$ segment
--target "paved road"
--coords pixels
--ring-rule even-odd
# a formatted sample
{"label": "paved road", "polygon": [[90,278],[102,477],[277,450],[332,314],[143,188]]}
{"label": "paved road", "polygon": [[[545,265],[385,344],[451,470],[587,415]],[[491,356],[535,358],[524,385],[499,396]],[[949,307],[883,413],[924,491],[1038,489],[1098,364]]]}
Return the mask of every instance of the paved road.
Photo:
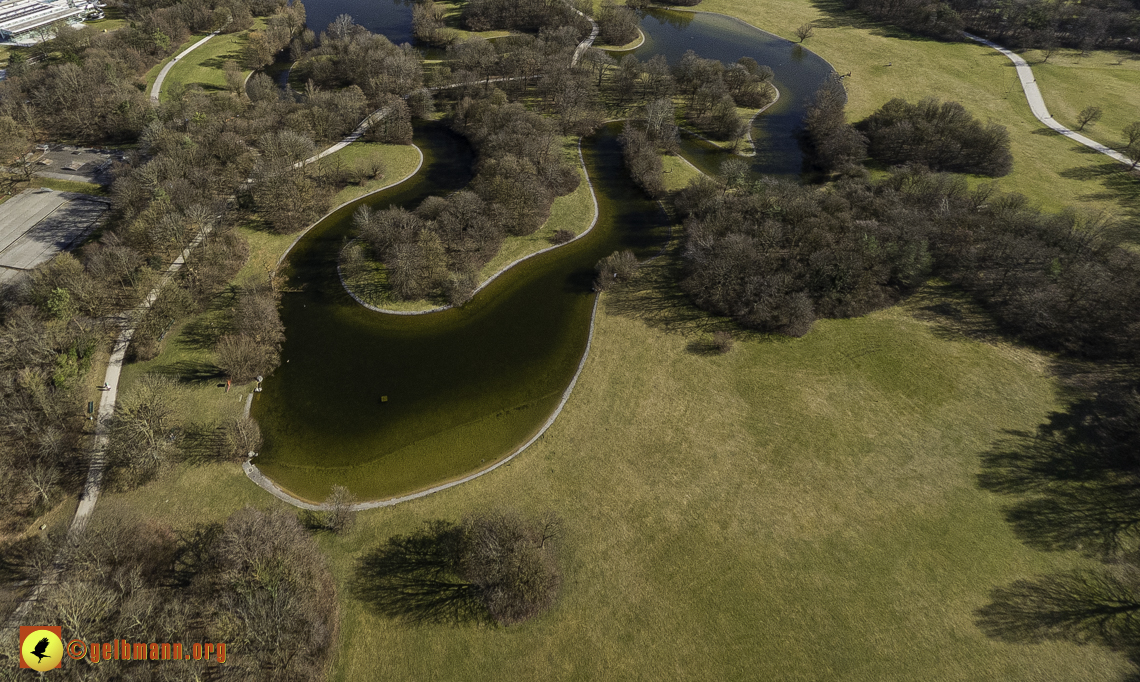
{"label": "paved road", "polygon": [[165,78],[173,67],[181,59],[197,48],[204,44],[219,33],[215,31],[207,35],[173,58],[163,67],[151,89],[150,97],[153,102],[159,102],[159,96],[163,82]]}
{"label": "paved road", "polygon": [[42,189],[29,189],[0,205],[0,283],[15,278],[20,273],[48,260],[61,251],[68,249],[87,234],[97,223],[108,207],[106,202],[86,195]]}
{"label": "paved road", "polygon": [[993,48],[1006,56],[1013,62],[1033,115],[1046,126],[1071,139],[1129,166],[1133,165],[1132,159],[1110,148],[1067,128],[1055,121],[1048,111],[1029,65],[1022,57],[986,39],[964,32],[963,35],[970,39]]}

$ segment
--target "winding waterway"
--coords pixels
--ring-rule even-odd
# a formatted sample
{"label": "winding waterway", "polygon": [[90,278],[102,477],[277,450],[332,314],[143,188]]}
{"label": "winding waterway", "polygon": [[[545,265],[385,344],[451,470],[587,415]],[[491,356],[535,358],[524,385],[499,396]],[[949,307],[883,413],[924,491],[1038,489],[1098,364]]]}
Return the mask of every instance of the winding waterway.
{"label": "winding waterway", "polygon": [[[583,156],[599,202],[598,223],[587,237],[517,265],[480,292],[462,308],[418,316],[384,315],[360,307],[342,290],[336,271],[336,256],[351,231],[351,215],[359,205],[414,207],[427,196],[457,191],[470,181],[473,154],[466,142],[438,123],[417,125],[415,141],[426,157],[419,174],[401,185],[360,200],[329,215],[300,240],[287,259],[288,290],[281,303],[286,332],[282,366],[268,379],[252,407],[266,440],[256,462],[261,471],[295,496],[321,500],[335,483],[346,485],[361,499],[380,499],[406,494],[486,467],[524,444],[549,417],[575,373],[587,342],[594,296],[591,287],[594,262],[615,250],[628,248],[643,257],[660,248],[671,232],[665,213],[634,186],[623,167],[617,139],[621,124],[611,124],[582,142]],[[808,51],[724,17],[656,11],[641,21],[647,42],[634,53],[641,59],[664,53],[672,63],[688,49],[729,62],[747,55],[773,68],[782,97],[758,122],[754,134],[761,148],[754,164],[756,171],[795,177],[802,161],[793,136],[807,99],[830,73],[829,65]],[[410,27],[410,6],[381,1],[353,6],[355,0],[322,3],[323,13],[351,13],[360,24],[381,31],[405,17]],[[697,141],[685,142],[686,156],[700,167],[712,171],[726,156]],[[323,27],[309,9],[310,25]]]}

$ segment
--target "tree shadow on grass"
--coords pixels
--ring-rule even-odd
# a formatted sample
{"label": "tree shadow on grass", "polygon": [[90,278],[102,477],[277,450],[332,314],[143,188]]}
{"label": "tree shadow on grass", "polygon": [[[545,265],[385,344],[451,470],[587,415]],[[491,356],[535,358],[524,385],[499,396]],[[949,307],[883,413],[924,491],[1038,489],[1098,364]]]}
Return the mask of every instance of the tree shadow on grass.
{"label": "tree shadow on grass", "polygon": [[223,371],[213,364],[197,361],[183,360],[164,365],[155,369],[154,373],[176,378],[181,384],[208,383],[221,383],[225,381],[225,375]]}
{"label": "tree shadow on grass", "polygon": [[1109,161],[1065,170],[1059,174],[1063,177],[1084,181],[1099,181],[1103,190],[1078,196],[1083,200],[1111,201],[1118,204],[1123,212],[1112,225],[1104,230],[1104,238],[1117,243],[1140,244],[1140,171],[1130,170],[1120,162]]}
{"label": "tree shadow on grass", "polygon": [[[1018,536],[1030,546],[1044,550],[1078,550],[1099,558],[1103,563],[1100,567],[1067,571],[1020,580],[992,591],[990,603],[974,612],[976,625],[988,636],[1002,642],[1025,644],[1059,641],[1101,645],[1126,654],[1134,665],[1140,660],[1140,520],[1140,400],[1132,373],[1110,370],[1097,374],[1102,381],[1084,389],[1086,397],[1073,402],[1066,410],[1052,413],[1035,433],[1011,432],[983,457],[979,483],[983,489],[1016,497],[1004,512]],[[1125,680],[1140,681],[1140,672],[1132,671]]]}
{"label": "tree shadow on grass", "polygon": [[461,624],[487,621],[486,610],[477,596],[475,587],[460,580],[455,574],[461,530],[455,524],[443,521],[432,521],[423,529],[408,535],[394,536],[359,561],[350,588],[354,595],[376,613],[410,624]]}
{"label": "tree shadow on grass", "polygon": [[1098,644],[1136,654],[1140,640],[1140,594],[1134,569],[1105,568],[1100,570],[1069,571],[1017,581],[1008,586],[992,590],[991,603],[975,611],[977,626],[991,638],[1008,643],[1033,644],[1049,641],[1067,641],[1083,644]]}
{"label": "tree shadow on grass", "polygon": [[823,29],[848,27],[866,30],[874,35],[910,41],[935,42],[945,42],[929,36],[912,33],[889,23],[877,20],[858,10],[848,8],[839,0],[812,0],[811,5],[824,14],[822,18],[817,19],[812,22],[813,27]]}
{"label": "tree shadow on grass", "polygon": [[1105,557],[1133,547],[1140,541],[1140,429],[1136,425],[1140,417],[1140,398],[1130,391],[1114,387],[1074,402],[1066,411],[1052,413],[1035,433],[1011,432],[984,456],[978,482],[983,489],[1021,497],[1005,509],[1005,515],[1019,537],[1031,547],[1046,550],[1074,549]]}

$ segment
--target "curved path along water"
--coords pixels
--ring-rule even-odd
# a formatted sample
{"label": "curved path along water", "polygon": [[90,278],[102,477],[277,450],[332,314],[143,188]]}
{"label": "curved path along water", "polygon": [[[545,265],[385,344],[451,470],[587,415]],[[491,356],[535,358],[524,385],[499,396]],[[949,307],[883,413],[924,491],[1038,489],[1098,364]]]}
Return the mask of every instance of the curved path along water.
{"label": "curved path along water", "polygon": [[[465,142],[438,125],[419,125],[416,140],[427,156],[422,171],[411,181],[337,210],[300,240],[287,262],[289,285],[281,307],[287,335],[282,364],[255,399],[252,408],[267,441],[256,461],[266,487],[308,505],[326,496],[331,484],[343,483],[372,506],[390,504],[459,483],[496,466],[534,440],[552,422],[582,368],[597,299],[591,290],[593,263],[617,249],[630,248],[644,257],[656,252],[669,237],[669,222],[658,205],[636,190],[623,167],[617,137],[619,126],[610,125],[580,147],[598,206],[597,227],[574,242],[524,260],[490,282],[464,307],[416,316],[382,315],[363,308],[345,293],[336,270],[336,257],[351,232],[351,216],[358,205],[414,207],[426,197],[460,189],[469,183],[473,154]],[[802,156],[792,137],[806,101],[830,71],[825,62],[803,49],[719,17],[653,12],[641,22],[647,43],[634,52],[643,59],[661,52],[674,61],[690,46],[703,55],[730,62],[747,55],[773,67],[783,96],[756,128],[764,148],[753,164],[758,172],[798,176]],[[704,171],[717,166],[725,154],[685,142],[689,155]]]}
{"label": "curved path along water", "polygon": [[1131,158],[1074,131],[1055,121],[1049,113],[1029,65],[1021,56],[988,40],[963,31],[967,38],[995,49],[1010,59],[1013,63],[1032,113],[1042,123],[1051,129],[1081,144],[1124,164],[1131,166],[1135,163]]}

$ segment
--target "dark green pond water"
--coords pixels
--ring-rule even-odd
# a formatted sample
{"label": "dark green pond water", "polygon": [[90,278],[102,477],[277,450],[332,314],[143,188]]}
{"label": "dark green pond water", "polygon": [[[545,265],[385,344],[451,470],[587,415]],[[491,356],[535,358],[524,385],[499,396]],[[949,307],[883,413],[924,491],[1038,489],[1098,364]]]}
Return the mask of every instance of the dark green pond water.
{"label": "dark green pond water", "polygon": [[[351,231],[351,215],[359,205],[416,207],[426,196],[456,191],[471,181],[471,147],[439,123],[417,126],[415,142],[425,153],[425,165],[415,177],[392,189],[361,200],[328,216],[302,239],[287,258],[288,292],[282,298],[282,317],[287,330],[282,366],[266,381],[252,408],[266,441],[255,462],[264,473],[294,494],[316,501],[325,497],[334,483],[346,485],[362,500],[402,495],[477,470],[514,451],[543,425],[573,377],[586,345],[594,296],[591,290],[594,262],[615,250],[628,248],[645,258],[667,241],[671,229],[659,204],[646,198],[628,179],[616,139],[621,125],[613,123],[582,143],[586,163],[599,203],[599,223],[587,237],[511,268],[461,309],[416,316],[384,315],[360,307],[344,292],[336,273],[336,256]],[[774,118],[758,127],[772,149],[757,159],[758,170],[795,176],[801,163],[798,149],[784,144],[801,118],[803,98],[816,90],[829,68],[810,52],[791,59],[789,43],[747,28],[750,38],[739,34],[740,27],[703,14],[681,26],[670,14],[647,16],[641,24],[649,39],[638,58],[664,52],[672,61],[691,46],[701,54],[731,61],[746,55],[773,66],[784,95]],[[714,169],[725,156],[687,142],[687,154],[699,165]]]}

